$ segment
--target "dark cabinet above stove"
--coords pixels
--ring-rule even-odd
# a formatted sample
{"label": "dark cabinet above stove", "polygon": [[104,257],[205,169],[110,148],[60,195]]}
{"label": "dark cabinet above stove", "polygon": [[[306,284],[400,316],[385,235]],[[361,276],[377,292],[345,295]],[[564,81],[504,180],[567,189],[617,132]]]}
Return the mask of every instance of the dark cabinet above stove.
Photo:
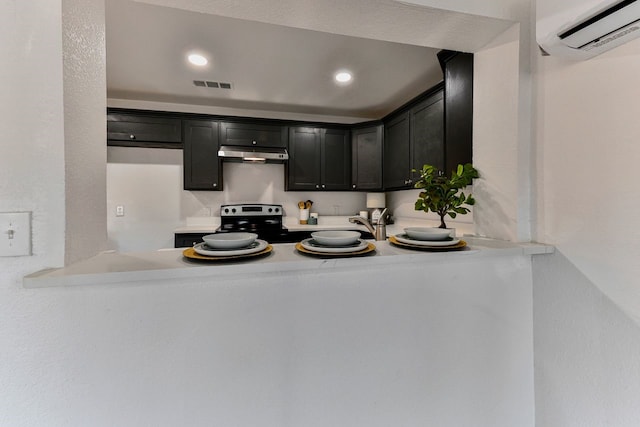
{"label": "dark cabinet above stove", "polygon": [[268,147],[283,148],[287,148],[287,127],[283,126],[268,124],[250,123],[220,122],[220,146]]}

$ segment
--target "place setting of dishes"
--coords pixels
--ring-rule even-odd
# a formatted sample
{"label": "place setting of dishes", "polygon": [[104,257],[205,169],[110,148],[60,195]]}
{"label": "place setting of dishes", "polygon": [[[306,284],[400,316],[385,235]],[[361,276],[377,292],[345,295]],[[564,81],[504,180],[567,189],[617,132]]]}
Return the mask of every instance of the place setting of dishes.
{"label": "place setting of dishes", "polygon": [[463,250],[467,245],[465,241],[451,236],[451,230],[441,228],[429,227],[410,227],[404,229],[405,233],[399,234],[389,237],[390,243],[400,247],[417,250],[434,251],[448,251]]}
{"label": "place setting of dishes", "polygon": [[227,233],[220,233],[207,235],[203,237],[203,242],[186,249],[183,252],[183,256],[190,259],[213,261],[225,261],[262,256],[271,252],[273,248],[269,243],[263,240],[257,239],[258,235],[254,233],[242,232],[231,232]]}
{"label": "place setting of dishes", "polygon": [[311,234],[312,238],[307,238],[296,244],[296,250],[301,253],[312,256],[321,257],[346,257],[361,256],[373,253],[376,248],[374,244],[361,239],[361,233],[357,231],[318,231]]}

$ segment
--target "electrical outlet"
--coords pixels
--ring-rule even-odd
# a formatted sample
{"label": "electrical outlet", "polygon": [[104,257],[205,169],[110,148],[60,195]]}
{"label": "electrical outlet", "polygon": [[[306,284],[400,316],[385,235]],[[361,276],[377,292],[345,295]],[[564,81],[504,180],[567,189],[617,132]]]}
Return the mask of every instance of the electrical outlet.
{"label": "electrical outlet", "polygon": [[116,206],[116,217],[122,217],[125,215],[124,211],[124,207],[123,205],[120,205]]}
{"label": "electrical outlet", "polygon": [[0,256],[27,256],[31,255],[31,212],[14,212],[10,213],[0,213]]}

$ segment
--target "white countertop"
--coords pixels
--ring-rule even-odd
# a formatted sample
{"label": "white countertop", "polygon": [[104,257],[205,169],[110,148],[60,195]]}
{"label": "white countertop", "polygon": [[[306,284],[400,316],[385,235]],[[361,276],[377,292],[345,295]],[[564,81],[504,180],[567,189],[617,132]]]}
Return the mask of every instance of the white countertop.
{"label": "white countertop", "polygon": [[181,248],[139,253],[126,253],[106,252],[64,268],[45,270],[26,276],[23,282],[24,286],[29,288],[85,285],[89,286],[141,282],[152,284],[167,280],[213,277],[217,280],[230,278],[237,279],[258,277],[264,275],[280,275],[290,273],[312,273],[329,269],[346,269],[397,268],[406,263],[453,262],[471,257],[480,257],[541,254],[552,253],[554,248],[548,245],[531,243],[517,243],[471,237],[462,237],[468,244],[468,250],[452,252],[433,252],[415,251],[395,246],[387,241],[375,241],[376,251],[371,255],[362,257],[321,259],[308,256],[297,252],[294,244],[275,244],[271,253],[264,257],[230,263],[208,262],[195,262],[183,257]]}
{"label": "white countertop", "polygon": [[[317,225],[310,225],[300,224],[297,217],[284,216],[283,219],[283,224],[287,229],[292,231],[307,230],[311,231],[326,230],[342,230],[346,229],[351,230],[357,229],[365,231],[367,227],[357,224],[353,224],[348,221],[349,216],[319,216]],[[220,225],[220,217],[196,217],[187,219],[186,225],[175,228],[173,233],[213,233]]]}

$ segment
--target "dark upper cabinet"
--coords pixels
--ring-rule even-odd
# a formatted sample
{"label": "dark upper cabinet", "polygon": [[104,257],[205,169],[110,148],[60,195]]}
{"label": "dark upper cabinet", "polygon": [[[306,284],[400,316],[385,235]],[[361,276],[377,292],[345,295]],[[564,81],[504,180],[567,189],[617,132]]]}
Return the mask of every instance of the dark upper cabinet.
{"label": "dark upper cabinet", "polygon": [[442,169],[444,165],[445,154],[444,137],[444,102],[443,87],[440,85],[435,87],[416,104],[412,104],[405,109],[385,120],[384,159],[384,189],[388,190],[412,188],[416,180],[419,176],[419,172],[412,172],[413,169],[420,170],[424,164],[429,164]]}
{"label": "dark upper cabinet", "polygon": [[351,146],[349,138],[349,131],[337,129],[321,129],[321,188],[324,190],[346,190],[350,189],[351,179]]}
{"label": "dark upper cabinet", "polygon": [[473,54],[443,50],[438,53],[438,57],[444,72],[445,91],[444,102],[445,126],[445,170],[448,176],[459,164],[472,163],[473,109]]}
{"label": "dark upper cabinet", "polygon": [[352,150],[351,154],[352,158],[352,172],[351,185],[352,190],[373,191],[380,191],[383,187],[382,173],[383,145],[383,125],[377,125],[364,128],[356,129],[352,130]]}
{"label": "dark upper cabinet", "polygon": [[287,128],[283,126],[267,124],[223,122],[220,125],[220,145],[250,146],[263,147],[272,147],[287,148]]}
{"label": "dark upper cabinet", "polygon": [[190,190],[222,191],[222,186],[221,165],[218,156],[218,137],[219,127],[218,122],[207,120],[183,120],[184,130],[184,147],[183,156],[184,162],[183,166],[184,172],[184,190]]}
{"label": "dark upper cabinet", "polygon": [[410,124],[410,116],[408,111],[402,111],[392,117],[384,123],[385,130],[384,143],[384,156],[383,179],[385,189],[396,189],[408,186],[411,174]]}
{"label": "dark upper cabinet", "polygon": [[[410,121],[411,157],[412,169],[421,170],[424,164],[429,164],[443,171],[444,165],[444,107],[443,92],[439,91],[410,109]],[[416,172],[411,175],[411,185],[420,175]]]}
{"label": "dark upper cabinet", "polygon": [[313,190],[320,189],[321,163],[321,144],[320,129],[315,128],[297,127],[291,127],[289,131],[289,159],[287,165],[287,190]]}
{"label": "dark upper cabinet", "polygon": [[113,146],[130,146],[147,147],[170,148],[182,148],[182,140],[181,119],[155,115],[120,113],[107,112],[107,144]]}
{"label": "dark upper cabinet", "polygon": [[348,190],[350,185],[351,177],[350,165],[351,161],[350,153],[351,149],[348,130],[305,127],[290,127],[289,132],[289,160],[287,164],[287,173],[286,190],[291,191]]}

